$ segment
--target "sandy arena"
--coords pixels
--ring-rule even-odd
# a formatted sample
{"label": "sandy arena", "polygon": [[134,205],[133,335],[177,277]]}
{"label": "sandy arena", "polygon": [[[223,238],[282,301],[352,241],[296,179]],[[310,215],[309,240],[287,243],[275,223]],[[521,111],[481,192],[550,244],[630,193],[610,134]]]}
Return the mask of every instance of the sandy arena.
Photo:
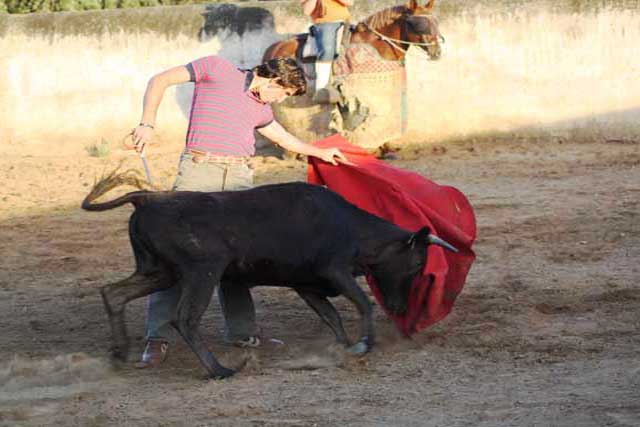
{"label": "sandy arena", "polygon": [[[132,367],[143,346],[144,301],[130,303],[126,317],[133,344],[129,363],[117,371],[110,367],[107,356],[111,336],[97,288],[130,275],[134,268],[126,230],[130,206],[99,214],[80,211],[79,205],[97,175],[114,168],[123,158],[126,166],[142,169],[138,158],[117,148],[101,159],[75,149],[5,151],[0,159],[3,188],[0,192],[0,322],[2,329],[0,380],[0,426],[119,426],[290,425],[347,426],[640,426],[640,233],[640,142],[629,140],[583,142],[553,138],[535,141],[505,140],[419,145],[402,149],[391,162],[462,190],[475,208],[478,222],[477,259],[451,316],[409,340],[403,339],[377,306],[374,311],[379,345],[365,358],[348,357],[334,345],[331,332],[290,289],[259,289],[254,292],[265,345],[257,350],[234,349],[222,343],[222,320],[216,300],[203,320],[202,330],[216,355],[229,366],[247,365],[229,381],[206,381],[200,363],[182,341],[173,346],[167,363],[155,372]],[[254,162],[258,184],[305,179],[305,162],[278,159],[265,150]],[[167,144],[152,149],[149,158],[153,175],[167,186],[174,173],[180,146]],[[342,298],[336,301],[352,337],[357,326],[355,309]]]}

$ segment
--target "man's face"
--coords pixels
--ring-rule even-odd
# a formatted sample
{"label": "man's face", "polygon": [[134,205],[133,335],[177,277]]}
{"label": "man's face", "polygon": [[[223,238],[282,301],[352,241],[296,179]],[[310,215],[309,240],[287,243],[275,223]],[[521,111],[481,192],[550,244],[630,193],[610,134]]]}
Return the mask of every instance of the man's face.
{"label": "man's face", "polygon": [[289,96],[291,96],[295,93],[295,89],[291,88],[285,88],[279,84],[278,84],[276,79],[271,79],[267,84],[263,85],[258,88],[258,95],[262,102],[268,103],[272,103],[281,102]]}

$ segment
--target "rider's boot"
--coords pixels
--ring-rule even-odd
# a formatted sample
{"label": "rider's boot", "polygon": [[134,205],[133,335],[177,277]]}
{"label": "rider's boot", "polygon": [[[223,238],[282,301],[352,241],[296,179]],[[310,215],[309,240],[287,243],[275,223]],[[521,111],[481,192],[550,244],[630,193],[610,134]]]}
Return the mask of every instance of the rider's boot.
{"label": "rider's boot", "polygon": [[329,84],[331,78],[332,62],[318,61],[315,64],[315,72],[316,76],[315,85],[315,93],[313,98],[313,102],[321,104],[334,104],[340,101],[340,94],[336,89]]}

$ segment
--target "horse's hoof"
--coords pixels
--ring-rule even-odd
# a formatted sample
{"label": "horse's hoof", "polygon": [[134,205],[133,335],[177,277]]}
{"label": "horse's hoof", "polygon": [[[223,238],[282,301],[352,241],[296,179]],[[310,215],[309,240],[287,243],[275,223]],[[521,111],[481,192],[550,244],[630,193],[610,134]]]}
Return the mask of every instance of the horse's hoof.
{"label": "horse's hoof", "polygon": [[222,367],[219,367],[211,376],[210,374],[209,379],[220,380],[231,377],[233,375],[237,372],[236,370]]}

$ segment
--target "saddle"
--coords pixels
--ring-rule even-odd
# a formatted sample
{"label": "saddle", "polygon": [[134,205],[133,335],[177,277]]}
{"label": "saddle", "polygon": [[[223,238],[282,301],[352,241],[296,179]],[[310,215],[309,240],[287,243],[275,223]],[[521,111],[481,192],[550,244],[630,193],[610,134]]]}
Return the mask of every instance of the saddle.
{"label": "saddle", "polygon": [[[299,62],[307,64],[315,62],[317,58],[317,45],[311,26],[308,33],[299,34],[297,37],[299,41],[296,56]],[[337,53],[336,58],[348,47],[350,40],[350,34],[354,31],[355,26],[347,24],[347,36],[344,38],[345,23],[339,29],[337,33]]]}
{"label": "saddle", "polygon": [[[335,74],[332,85],[338,93],[339,99],[336,105],[341,119],[341,128],[348,131],[352,131],[365,122],[369,114],[369,107],[361,104],[360,100],[354,97],[348,98],[344,96],[342,85],[339,81],[335,81]],[[298,40],[298,48],[296,52],[296,60],[301,64],[306,75],[310,79],[315,79],[315,72],[314,67],[317,57],[317,45],[311,29],[308,33],[303,33],[296,36]],[[357,31],[355,25],[351,25],[347,24],[341,26],[337,35],[337,49],[336,58],[334,58],[334,68],[335,62],[345,58],[350,44],[352,34]],[[345,27],[347,30],[346,36],[344,33]]]}

